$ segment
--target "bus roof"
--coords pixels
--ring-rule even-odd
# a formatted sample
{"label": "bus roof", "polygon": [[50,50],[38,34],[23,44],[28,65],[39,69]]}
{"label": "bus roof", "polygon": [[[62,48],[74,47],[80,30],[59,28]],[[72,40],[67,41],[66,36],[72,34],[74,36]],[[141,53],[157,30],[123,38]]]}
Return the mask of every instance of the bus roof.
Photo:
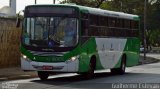
{"label": "bus roof", "polygon": [[98,8],[94,8],[81,6],[77,6],[84,12],[87,12],[91,14],[99,15],[113,17],[127,19],[135,20],[139,20],[139,16],[138,15],[128,14],[123,12],[119,12],[107,10],[105,10]]}
{"label": "bus roof", "polygon": [[96,15],[108,16],[111,17],[120,18],[134,20],[139,20],[139,16],[138,15],[128,14],[123,12],[119,12],[107,10],[104,10],[99,8],[95,8],[84,6],[82,6],[74,4],[41,4],[37,5],[28,5],[31,6],[64,6],[75,7],[79,8],[81,12],[88,13]]}

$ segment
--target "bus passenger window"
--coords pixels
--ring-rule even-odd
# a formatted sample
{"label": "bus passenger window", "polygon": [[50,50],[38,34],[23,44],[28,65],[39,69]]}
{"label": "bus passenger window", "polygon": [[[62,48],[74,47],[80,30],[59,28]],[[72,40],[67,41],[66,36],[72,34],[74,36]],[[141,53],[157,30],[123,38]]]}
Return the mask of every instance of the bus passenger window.
{"label": "bus passenger window", "polygon": [[88,20],[82,20],[81,26],[82,24],[81,28],[82,26],[82,32],[81,32],[83,36],[88,36],[88,24],[89,26]]}

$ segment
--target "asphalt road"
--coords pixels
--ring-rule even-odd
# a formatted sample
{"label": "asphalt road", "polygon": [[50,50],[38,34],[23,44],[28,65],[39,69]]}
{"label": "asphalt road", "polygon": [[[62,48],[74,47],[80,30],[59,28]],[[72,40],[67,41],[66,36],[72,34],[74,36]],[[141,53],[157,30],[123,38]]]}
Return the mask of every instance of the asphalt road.
{"label": "asphalt road", "polygon": [[[141,65],[137,66],[128,68],[127,67],[126,74],[122,75],[112,75],[109,71],[109,70],[95,72],[95,78],[90,80],[86,80],[83,76],[75,74],[62,74],[49,77],[50,78],[46,81],[42,81],[38,78],[26,79],[22,80],[18,80],[6,81],[0,82],[0,89],[120,89],[118,88],[125,89],[160,89],[160,63],[155,63],[151,64]],[[158,56],[157,56],[158,58],[160,57]]]}
{"label": "asphalt road", "polygon": [[[1,82],[0,88],[5,89],[6,89],[5,86],[9,86],[16,87],[15,89],[107,89],[115,87],[121,84],[133,84],[136,86],[138,82],[138,85],[141,84],[143,85],[145,83],[155,83],[159,85],[158,89],[159,87],[160,89],[160,63],[153,63],[155,64],[151,64],[138,66],[127,68],[127,73],[123,75],[111,75],[108,70],[104,71],[100,71],[95,74],[95,78],[90,80],[87,80],[82,77],[82,76],[74,74],[62,74],[54,76],[52,76],[46,81],[40,81],[39,78],[28,79],[24,80],[18,80]],[[12,88],[7,88],[10,89]],[[149,88],[144,88],[147,89]],[[151,87],[150,89],[152,89]]]}

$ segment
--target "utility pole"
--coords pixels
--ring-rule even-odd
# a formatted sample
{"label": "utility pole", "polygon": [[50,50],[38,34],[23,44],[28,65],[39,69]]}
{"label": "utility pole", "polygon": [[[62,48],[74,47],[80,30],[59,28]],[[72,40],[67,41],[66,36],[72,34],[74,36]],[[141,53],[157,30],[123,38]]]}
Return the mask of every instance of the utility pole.
{"label": "utility pole", "polygon": [[35,0],[35,4],[37,4],[37,0]]}
{"label": "utility pole", "polygon": [[123,12],[123,4],[121,0],[120,5],[121,3],[121,9],[120,7],[121,10],[119,11]]}
{"label": "utility pole", "polygon": [[144,45],[144,60],[146,60],[146,29],[147,31],[146,26],[146,18],[147,14],[146,16],[147,3],[148,0],[145,0],[144,3],[144,32],[143,30],[144,34],[144,40],[143,38]]}
{"label": "utility pole", "polygon": [[55,0],[53,0],[53,4],[55,4]]}

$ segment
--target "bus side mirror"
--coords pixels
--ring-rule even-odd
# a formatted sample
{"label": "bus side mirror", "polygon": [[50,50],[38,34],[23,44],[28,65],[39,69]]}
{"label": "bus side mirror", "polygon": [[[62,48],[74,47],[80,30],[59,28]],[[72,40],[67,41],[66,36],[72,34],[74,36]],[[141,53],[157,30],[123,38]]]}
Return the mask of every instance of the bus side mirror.
{"label": "bus side mirror", "polygon": [[18,15],[16,22],[16,27],[19,28],[20,26],[21,21],[19,16]]}
{"label": "bus side mirror", "polygon": [[22,11],[24,14],[24,10],[23,10],[19,11],[19,12],[17,16],[16,25],[17,28],[19,28],[21,23],[20,14]]}

